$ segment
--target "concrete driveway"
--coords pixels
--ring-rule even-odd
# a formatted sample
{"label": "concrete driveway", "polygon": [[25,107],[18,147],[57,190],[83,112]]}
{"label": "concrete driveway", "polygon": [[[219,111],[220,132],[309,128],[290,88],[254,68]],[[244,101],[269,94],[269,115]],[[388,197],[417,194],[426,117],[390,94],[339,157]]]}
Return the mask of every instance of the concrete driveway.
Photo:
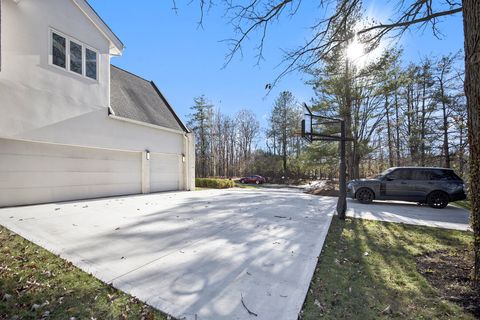
{"label": "concrete driveway", "polygon": [[[335,209],[336,198],[314,196],[291,190],[232,189],[189,192],[165,193],[0,209],[0,224],[57,254],[104,281],[177,318],[196,319],[296,319],[301,308]],[[249,314],[247,308],[258,315]]]}
{"label": "concrete driveway", "polygon": [[441,228],[461,230],[470,230],[469,219],[469,213],[467,210],[450,205],[443,209],[434,209],[427,206],[420,206],[415,203],[396,201],[375,201],[371,204],[363,204],[351,199],[347,199],[347,216],[358,218],[416,225],[421,225]]}

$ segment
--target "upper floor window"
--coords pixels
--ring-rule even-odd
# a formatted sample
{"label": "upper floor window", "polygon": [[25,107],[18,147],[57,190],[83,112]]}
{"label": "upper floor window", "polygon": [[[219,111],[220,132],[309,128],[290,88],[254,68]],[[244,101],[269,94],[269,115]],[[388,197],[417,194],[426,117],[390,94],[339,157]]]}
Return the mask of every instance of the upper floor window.
{"label": "upper floor window", "polygon": [[51,33],[51,64],[61,68],[89,78],[97,81],[98,65],[98,53],[97,51],[78,41],[60,33],[52,30]]}
{"label": "upper floor window", "polygon": [[52,33],[52,62],[53,64],[63,68],[67,67],[66,66],[66,39],[63,37],[55,33]]}
{"label": "upper floor window", "polygon": [[85,68],[86,76],[90,78],[95,79],[97,78],[97,53],[94,51],[87,48],[86,47],[85,53],[86,59],[85,64]]}
{"label": "upper floor window", "polygon": [[82,74],[82,63],[83,65],[82,56],[82,47],[81,45],[74,42],[75,41],[70,41],[70,71],[72,71],[79,74]]}

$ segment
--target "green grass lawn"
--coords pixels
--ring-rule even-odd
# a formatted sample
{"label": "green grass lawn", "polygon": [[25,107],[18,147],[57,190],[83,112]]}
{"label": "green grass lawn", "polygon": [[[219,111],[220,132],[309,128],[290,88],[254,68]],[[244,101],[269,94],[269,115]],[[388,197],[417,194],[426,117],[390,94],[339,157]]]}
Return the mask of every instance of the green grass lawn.
{"label": "green grass lawn", "polygon": [[454,202],[452,204],[465,209],[471,211],[471,203],[468,199],[466,200],[462,200]]}
{"label": "green grass lawn", "polygon": [[[334,217],[302,311],[301,319],[453,319],[474,319],[458,305],[444,298],[417,269],[416,258],[426,253],[441,250],[454,250],[471,246],[473,234],[465,232],[355,219],[340,220]],[[0,226],[0,319],[10,319],[16,315],[21,319],[68,319],[72,317],[76,319],[167,319],[164,315],[134,298],[103,283],[67,262]]]}
{"label": "green grass lawn", "polygon": [[77,319],[143,319],[147,320],[160,319],[167,319],[164,315],[134,298],[105,284],[62,259],[0,226],[0,319],[27,319],[69,319],[73,317]]}
{"label": "green grass lawn", "polygon": [[440,250],[455,250],[471,246],[473,239],[472,233],[465,232],[355,219],[340,220],[334,217],[305,302],[301,319],[429,319],[473,319],[473,316],[466,312],[458,305],[441,297],[440,293],[430,285],[426,278],[417,270],[416,257],[423,254]]}

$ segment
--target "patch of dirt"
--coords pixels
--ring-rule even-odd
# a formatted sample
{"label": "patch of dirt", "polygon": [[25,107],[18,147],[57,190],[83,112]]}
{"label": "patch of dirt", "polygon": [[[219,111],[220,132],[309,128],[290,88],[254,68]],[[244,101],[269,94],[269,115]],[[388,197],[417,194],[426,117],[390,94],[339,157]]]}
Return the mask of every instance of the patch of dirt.
{"label": "patch of dirt", "polygon": [[331,196],[338,197],[339,193],[339,186],[338,181],[327,180],[323,180],[313,184],[308,188],[307,189],[306,193],[322,196]]}
{"label": "patch of dirt", "polygon": [[474,265],[474,255],[473,250],[463,249],[455,251],[438,251],[421,256],[416,259],[417,267],[420,273],[425,276],[432,286],[440,291],[443,299],[449,300],[463,307],[468,312],[472,313],[476,318],[480,319],[480,289],[475,290],[473,287],[472,277],[472,273]]}

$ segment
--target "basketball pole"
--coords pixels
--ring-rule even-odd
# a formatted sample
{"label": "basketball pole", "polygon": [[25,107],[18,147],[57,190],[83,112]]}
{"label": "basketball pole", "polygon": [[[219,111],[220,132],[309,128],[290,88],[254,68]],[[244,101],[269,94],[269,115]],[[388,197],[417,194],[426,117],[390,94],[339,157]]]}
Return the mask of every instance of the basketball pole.
{"label": "basketball pole", "polygon": [[[347,206],[346,197],[347,190],[346,189],[346,140],[352,141],[352,138],[347,139],[346,134],[345,121],[342,119],[335,118],[318,115],[313,114],[305,102],[303,107],[309,112],[304,115],[309,117],[309,127],[310,131],[308,135],[306,132],[306,121],[304,118],[301,122],[301,136],[311,143],[314,141],[340,141],[339,154],[340,158],[339,169],[339,195],[336,209],[339,219],[345,220],[346,216],[346,210]],[[317,134],[313,133],[313,118],[328,120],[328,124],[336,123],[340,123],[341,131],[340,137],[326,134]]]}
{"label": "basketball pole", "polygon": [[344,220],[346,215],[346,168],[346,138],[345,121],[340,119],[341,130],[340,149],[340,154],[339,177],[339,197],[337,203],[337,214],[340,219]]}

